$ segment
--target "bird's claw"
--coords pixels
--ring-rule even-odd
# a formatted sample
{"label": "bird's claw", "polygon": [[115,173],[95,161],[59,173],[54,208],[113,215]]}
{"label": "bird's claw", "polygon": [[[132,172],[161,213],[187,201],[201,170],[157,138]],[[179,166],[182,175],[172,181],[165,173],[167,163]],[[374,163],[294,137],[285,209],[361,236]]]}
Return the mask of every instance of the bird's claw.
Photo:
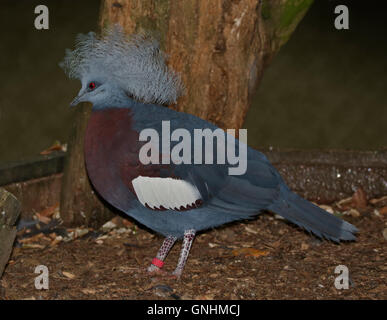
{"label": "bird's claw", "polygon": [[165,274],[166,272],[158,267],[152,264],[153,265],[151,265],[147,268],[147,272],[150,274],[161,275]]}
{"label": "bird's claw", "polygon": [[173,279],[180,280],[182,273],[180,269],[176,269],[174,272],[170,273],[159,268],[157,266],[151,265],[146,269],[147,273],[151,275],[151,276],[160,277],[171,279]]}
{"label": "bird's claw", "polygon": [[182,275],[182,270],[180,268],[176,268],[172,273],[173,278],[174,276],[177,280],[181,280],[180,279]]}

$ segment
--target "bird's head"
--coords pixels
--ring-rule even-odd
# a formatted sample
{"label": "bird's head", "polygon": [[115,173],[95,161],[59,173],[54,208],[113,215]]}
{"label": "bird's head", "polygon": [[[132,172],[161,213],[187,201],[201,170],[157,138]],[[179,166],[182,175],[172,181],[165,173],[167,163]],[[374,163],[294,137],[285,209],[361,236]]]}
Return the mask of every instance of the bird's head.
{"label": "bird's head", "polygon": [[168,104],[174,103],[184,90],[178,75],[167,68],[164,55],[159,48],[158,42],[146,35],[133,35],[129,37],[125,34],[120,26],[116,25],[112,28],[105,30],[99,38],[95,33],[91,32],[85,35],[78,35],[75,50],[67,50],[64,60],[60,65],[70,77],[81,80],[82,87],[77,96],[72,102],[72,106],[85,101],[90,102],[95,106],[112,105],[112,103],[122,103],[130,97],[144,103]]}
{"label": "bird's head", "polygon": [[78,94],[71,103],[70,106],[75,106],[79,104],[81,102],[90,102],[94,105],[100,98],[104,98],[106,94],[105,84],[101,84],[99,81],[95,81],[91,80],[86,82],[82,84],[82,88],[80,90]]}
{"label": "bird's head", "polygon": [[73,107],[77,105],[82,102],[89,102],[96,106],[99,105],[105,105],[113,102],[119,98],[123,99],[127,98],[124,91],[119,87],[115,86],[114,83],[108,81],[100,78],[91,77],[90,79],[82,79],[82,86],[77,96],[73,100],[69,105]]}

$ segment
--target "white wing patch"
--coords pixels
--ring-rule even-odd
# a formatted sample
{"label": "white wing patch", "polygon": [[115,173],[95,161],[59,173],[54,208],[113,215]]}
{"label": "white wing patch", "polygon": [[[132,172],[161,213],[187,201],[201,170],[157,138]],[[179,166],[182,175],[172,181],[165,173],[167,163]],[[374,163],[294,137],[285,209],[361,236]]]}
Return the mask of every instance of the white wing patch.
{"label": "white wing patch", "polygon": [[191,206],[196,208],[197,201],[201,200],[201,196],[197,188],[188,181],[170,178],[150,177],[139,176],[131,181],[137,197],[143,206],[148,206],[152,209],[160,209],[181,210],[182,206],[185,210]]}

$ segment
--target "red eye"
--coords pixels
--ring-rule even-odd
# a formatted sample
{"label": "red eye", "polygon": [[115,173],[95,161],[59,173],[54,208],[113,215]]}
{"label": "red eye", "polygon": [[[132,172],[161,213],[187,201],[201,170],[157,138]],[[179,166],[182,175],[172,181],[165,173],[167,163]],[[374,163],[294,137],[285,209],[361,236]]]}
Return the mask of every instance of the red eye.
{"label": "red eye", "polygon": [[90,91],[91,90],[95,89],[96,86],[94,82],[90,82],[88,88],[89,86]]}

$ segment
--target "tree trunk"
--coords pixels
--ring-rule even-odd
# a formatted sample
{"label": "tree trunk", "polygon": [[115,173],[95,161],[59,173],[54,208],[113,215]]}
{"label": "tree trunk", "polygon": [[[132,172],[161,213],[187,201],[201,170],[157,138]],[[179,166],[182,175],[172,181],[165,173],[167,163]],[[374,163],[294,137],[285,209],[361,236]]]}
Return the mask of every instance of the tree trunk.
{"label": "tree trunk", "polygon": [[97,228],[112,216],[108,208],[99,198],[93,190],[87,175],[84,159],[84,137],[88,119],[91,113],[91,105],[83,103],[77,107],[77,113],[73,127],[73,132],[68,142],[69,146],[69,150],[64,165],[64,175],[62,181],[62,185],[60,207],[61,218],[66,226],[76,226],[83,225]]}
{"label": "tree trunk", "polygon": [[[149,32],[160,40],[162,49],[169,55],[169,63],[172,68],[180,73],[186,88],[186,94],[180,98],[174,109],[191,113],[208,120],[223,128],[237,129],[241,127],[255,91],[266,66],[278,50],[288,39],[306,12],[313,0],[242,0],[238,1],[222,0],[165,0],[161,1],[147,0],[103,0],[101,10],[101,26],[105,27],[114,23],[120,23],[128,33]],[[154,34],[155,29],[159,34]]]}
{"label": "tree trunk", "polygon": [[[222,128],[239,129],[242,125],[253,95],[267,65],[281,46],[287,41],[313,0],[242,0],[236,1],[221,0],[102,0],[100,22],[101,29],[118,22],[128,33],[146,32],[159,39],[162,50],[168,54],[170,67],[180,73],[187,91],[172,108],[194,114],[210,121]],[[100,204],[95,204],[96,197],[92,194],[83,163],[83,136],[88,114],[84,112],[80,112],[73,138],[69,143],[69,153],[64,175],[61,204],[61,216],[67,225],[83,223],[88,225],[92,221],[102,223],[107,216],[106,212]]]}

